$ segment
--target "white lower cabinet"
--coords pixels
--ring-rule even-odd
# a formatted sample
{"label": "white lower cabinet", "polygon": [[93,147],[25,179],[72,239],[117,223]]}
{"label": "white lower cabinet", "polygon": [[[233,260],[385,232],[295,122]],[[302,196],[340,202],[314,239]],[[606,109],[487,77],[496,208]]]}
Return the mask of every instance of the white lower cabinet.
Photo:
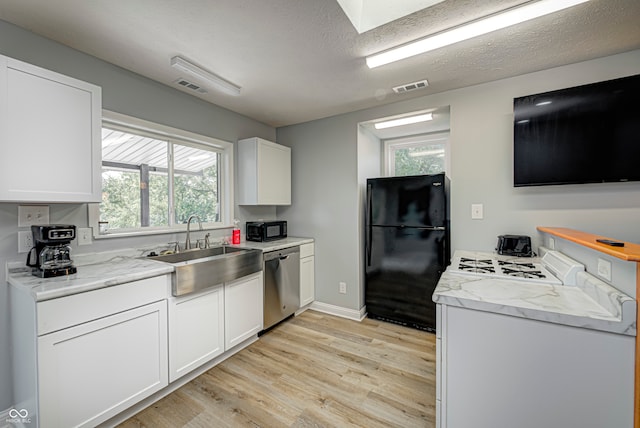
{"label": "white lower cabinet", "polygon": [[167,291],[169,287],[169,277],[164,275],[44,301],[35,301],[26,289],[11,288],[11,320],[13,335],[14,396],[21,409],[26,410],[33,426],[42,428],[93,427],[107,420],[168,385],[168,372]]}
{"label": "white lower cabinet", "polygon": [[634,385],[633,380],[635,337],[451,306],[442,306],[438,327],[440,338],[438,369],[440,386],[437,391],[436,412],[436,426],[442,428],[512,428],[569,427],[592,428],[633,426],[633,405]]}
{"label": "white lower cabinet", "polygon": [[38,345],[39,415],[40,427],[60,427],[93,426],[111,417],[167,385],[167,310],[165,301],[161,301],[39,337]]}
{"label": "white lower cabinet", "polygon": [[224,316],[225,324],[225,350],[229,350],[259,332],[263,329],[263,273],[259,272],[225,284],[224,298],[225,304]]}
{"label": "white lower cabinet", "polygon": [[216,286],[199,293],[182,297],[173,297],[169,299],[169,381],[172,382],[224,352],[224,312],[224,284]]}
{"label": "white lower cabinet", "polygon": [[168,297],[171,279],[169,274],[44,301],[35,301],[29,290],[23,287],[10,287],[12,347],[14,375],[13,393],[17,408],[27,413],[29,423],[41,428],[91,427],[104,423],[187,374],[227,352],[232,353],[263,329],[263,273],[259,272],[188,296]]}
{"label": "white lower cabinet", "polygon": [[301,308],[313,302],[315,297],[315,271],[314,266],[315,262],[314,251],[314,246],[313,242],[308,244],[304,244],[300,246],[300,306]]}

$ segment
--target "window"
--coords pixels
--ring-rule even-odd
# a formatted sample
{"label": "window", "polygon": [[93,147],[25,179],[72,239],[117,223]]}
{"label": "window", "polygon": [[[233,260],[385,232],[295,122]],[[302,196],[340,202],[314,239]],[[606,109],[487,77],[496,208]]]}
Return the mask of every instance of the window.
{"label": "window", "polygon": [[437,134],[433,134],[400,138],[384,141],[385,176],[405,176],[410,175],[433,174],[444,172],[447,170],[447,154],[448,133],[441,133]]}
{"label": "window", "polygon": [[228,226],[230,222],[230,210],[233,206],[231,180],[227,166],[232,164],[233,144],[109,112],[104,112],[102,133],[102,202],[90,208],[90,221],[95,231],[99,230],[99,222],[109,230],[100,236],[111,236],[171,232],[184,229],[189,217],[194,214],[198,216],[204,226],[211,228]]}

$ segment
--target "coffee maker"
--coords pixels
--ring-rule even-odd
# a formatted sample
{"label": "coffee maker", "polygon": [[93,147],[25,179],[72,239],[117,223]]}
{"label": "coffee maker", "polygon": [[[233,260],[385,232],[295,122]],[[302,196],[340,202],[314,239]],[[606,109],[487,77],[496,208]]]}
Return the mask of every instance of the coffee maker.
{"label": "coffee maker", "polygon": [[76,227],[72,225],[50,224],[52,225],[37,225],[31,226],[33,238],[34,246],[30,251],[27,257],[27,266],[32,267],[32,274],[39,277],[44,278],[75,274],[77,270],[71,259],[71,249],[69,244],[76,236]]}

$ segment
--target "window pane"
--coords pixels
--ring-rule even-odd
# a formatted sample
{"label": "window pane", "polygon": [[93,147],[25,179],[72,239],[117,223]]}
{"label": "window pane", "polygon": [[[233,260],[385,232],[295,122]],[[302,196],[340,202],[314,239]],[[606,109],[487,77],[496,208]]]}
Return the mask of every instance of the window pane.
{"label": "window pane", "polygon": [[220,221],[219,198],[218,153],[191,147],[174,145],[174,184],[175,220],[177,224],[186,223],[190,215],[194,214],[198,215],[203,223],[216,222]]}
{"label": "window pane", "polygon": [[153,227],[169,225],[169,215],[168,174],[166,173],[149,173],[149,226]]}
{"label": "window pane", "polygon": [[436,144],[434,145],[423,145],[404,148],[397,148],[392,151],[394,156],[395,174],[397,176],[415,175],[440,173],[445,171],[445,144]]}
{"label": "window pane", "polygon": [[102,128],[103,186],[103,201],[100,207],[100,221],[108,221],[110,230],[125,228],[137,228],[151,226],[169,226],[168,205],[168,142],[114,129]]}
{"label": "window pane", "polygon": [[140,177],[139,172],[133,171],[116,170],[103,168],[102,175],[102,202],[100,205],[100,220],[109,222],[109,228],[112,229],[140,227]]}

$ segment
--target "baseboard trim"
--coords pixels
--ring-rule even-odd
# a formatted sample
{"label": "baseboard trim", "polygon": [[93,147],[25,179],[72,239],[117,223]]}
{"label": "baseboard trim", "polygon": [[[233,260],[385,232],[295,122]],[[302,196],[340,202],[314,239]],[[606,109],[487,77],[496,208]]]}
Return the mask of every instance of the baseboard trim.
{"label": "baseboard trim", "polygon": [[310,309],[336,316],[357,321],[361,321],[365,318],[366,314],[366,307],[364,306],[359,310],[355,310],[342,307],[321,302],[314,301],[309,308]]}

